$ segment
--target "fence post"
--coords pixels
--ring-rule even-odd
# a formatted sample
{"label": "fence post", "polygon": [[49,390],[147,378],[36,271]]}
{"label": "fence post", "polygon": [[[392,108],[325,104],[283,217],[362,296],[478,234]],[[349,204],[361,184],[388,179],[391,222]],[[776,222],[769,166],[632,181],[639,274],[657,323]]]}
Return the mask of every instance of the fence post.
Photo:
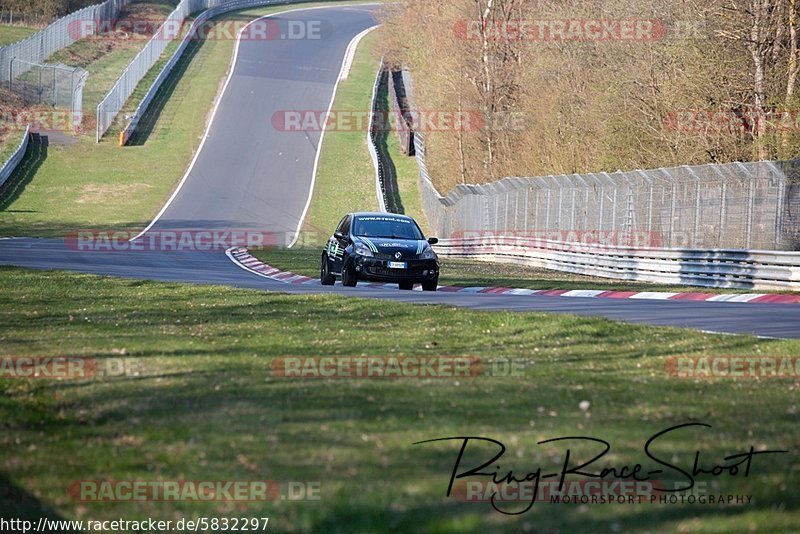
{"label": "fence post", "polygon": [[611,230],[612,232],[616,231],[616,220],[618,205],[618,191],[619,187],[615,182],[613,197],[612,208],[612,215]]}
{"label": "fence post", "polygon": [[673,245],[673,240],[674,224],[676,204],[677,186],[675,182],[673,177],[669,177],[673,180],[672,184],[671,205],[670,210],[669,233],[668,231],[669,239],[669,246],[672,247]]}
{"label": "fence post", "polygon": [[745,248],[749,249],[751,247],[752,231],[753,208],[754,204],[754,181],[751,175],[748,184],[747,206],[746,219],[746,237]]}
{"label": "fence post", "polygon": [[572,186],[571,191],[571,207],[570,226],[570,230],[575,231],[575,225],[576,203],[576,188]]}
{"label": "fence post", "polygon": [[776,204],[775,241],[775,250],[781,250],[783,214],[783,207],[786,190],[786,185],[785,180],[779,176],[777,179],[778,181],[778,192]]}
{"label": "fence post", "polygon": [[530,186],[527,186],[525,190],[525,202],[523,222],[524,228],[524,230],[527,234],[528,224],[528,206]]}
{"label": "fence post", "polygon": [[597,230],[602,232],[603,228],[603,222],[604,200],[605,196],[602,184],[599,189],[599,194],[600,200],[599,207],[598,222],[598,226]]}
{"label": "fence post", "polygon": [[722,243],[722,239],[724,235],[724,230],[726,213],[727,191],[727,182],[723,181],[721,189],[720,208],[720,213],[718,234],[717,243],[718,247]]}
{"label": "fence post", "polygon": [[696,196],[695,207],[694,221],[693,228],[693,235],[692,246],[696,246],[698,242],[699,225],[700,217],[700,209],[701,205],[700,198],[700,190],[701,190],[699,178],[696,184],[695,192]]}
{"label": "fence post", "polygon": [[551,216],[550,218],[551,213],[552,193],[552,189],[548,188],[547,191],[547,202],[546,211],[545,230],[548,231],[550,230],[551,220]]}

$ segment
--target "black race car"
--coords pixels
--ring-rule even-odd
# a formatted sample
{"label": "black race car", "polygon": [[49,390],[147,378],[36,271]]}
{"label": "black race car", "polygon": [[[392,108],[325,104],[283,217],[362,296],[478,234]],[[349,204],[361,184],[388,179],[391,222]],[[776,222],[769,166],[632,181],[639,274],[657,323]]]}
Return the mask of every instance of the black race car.
{"label": "black race car", "polygon": [[439,268],[438,257],[430,246],[438,242],[437,238],[426,239],[415,220],[408,216],[386,213],[351,213],[344,216],[322,252],[320,278],[322,285],[334,285],[337,276],[341,278],[343,286],[353,287],[361,280],[384,282],[397,282],[401,290],[411,290],[415,283],[420,283],[424,291],[437,291]]}

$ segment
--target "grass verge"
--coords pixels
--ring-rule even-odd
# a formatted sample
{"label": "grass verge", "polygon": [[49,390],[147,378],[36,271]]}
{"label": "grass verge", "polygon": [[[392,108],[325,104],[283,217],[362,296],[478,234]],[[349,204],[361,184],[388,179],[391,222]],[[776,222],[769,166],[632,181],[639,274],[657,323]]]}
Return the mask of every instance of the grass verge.
{"label": "grass verge", "polygon": [[[328,129],[323,140],[314,193],[304,225],[305,237],[303,245],[322,245],[345,213],[356,211],[370,211],[378,209],[375,197],[375,172],[369,154],[366,137],[366,130],[348,131]],[[372,90],[380,61],[376,46],[379,40],[377,32],[372,32],[363,39],[358,47],[348,79],[340,83],[332,110],[338,111],[353,111],[366,116],[372,106]],[[414,159],[401,154],[399,141],[393,131],[385,137],[386,147],[396,174],[401,198],[402,212],[414,217],[425,230],[426,224],[416,181],[418,173]],[[385,87],[377,96],[382,109],[389,109]]]}
{"label": "grass verge", "polygon": [[4,46],[15,43],[32,35],[38,31],[37,29],[24,26],[4,24],[0,24],[0,46]]}
{"label": "grass verge", "polygon": [[[305,240],[305,244],[320,244],[326,240],[328,231],[332,232],[345,213],[356,211],[377,211],[375,180],[375,171],[368,151],[366,135],[366,123],[363,128],[327,128],[323,139],[313,195],[304,224],[304,230],[310,238]],[[376,57],[375,48],[378,34],[374,31],[366,35],[358,46],[348,78],[339,83],[332,110],[336,112],[354,112],[356,117],[365,117],[371,108],[372,89],[379,61]]]}
{"label": "grass verge", "polygon": [[[0,357],[79,355],[134,364],[140,375],[123,374],[90,380],[0,379],[0,463],[0,516],[34,518],[44,515],[75,519],[177,519],[181,517],[270,517],[270,531],[347,532],[583,531],[590,524],[593,531],[791,532],[800,529],[800,496],[797,492],[797,379],[697,381],[671,378],[664,371],[666,359],[674,355],[798,355],[800,343],[617,323],[602,319],[546,314],[484,312],[326,296],[288,296],[241,289],[135,281],[0,267]],[[709,464],[750,447],[792,449],[791,456],[756,456],[749,476],[699,477],[711,494],[752,494],[755,501],[746,506],[631,504],[573,505],[538,503],[525,515],[514,517],[494,513],[487,502],[466,503],[444,496],[458,449],[456,444],[413,446],[416,441],[454,435],[480,435],[500,440],[510,447],[502,466],[521,474],[540,466],[557,470],[565,448],[535,444],[543,439],[570,435],[597,436],[614,444],[602,466],[641,463],[648,469],[658,467],[644,456],[643,443],[659,430],[690,421],[710,423],[714,429],[685,431],[660,443],[658,455],[690,470],[696,449]],[[524,365],[521,376],[482,376],[462,379],[304,380],[273,376],[269,364],[279,356],[474,356],[493,361],[511,358]],[[295,502],[76,502],[65,491],[71,481],[86,480],[264,480],[320,482],[320,500]],[[584,459],[597,448],[573,443],[572,457]]]}
{"label": "grass verge", "polygon": [[[81,136],[76,143],[68,146],[54,143],[38,149],[35,158],[30,158],[6,184],[6,191],[0,192],[0,236],[61,236],[81,229],[96,228],[137,231],[146,226],[169,196],[197,148],[206,125],[207,116],[230,65],[234,42],[230,40],[212,40],[199,43],[185,68],[179,69],[179,80],[170,79],[168,96],[164,101],[145,143],[121,148],[110,142],[95,144],[93,137]],[[251,20],[256,17],[293,8],[284,5],[230,13],[216,20]],[[328,3],[308,3],[300,6],[330,5]]]}

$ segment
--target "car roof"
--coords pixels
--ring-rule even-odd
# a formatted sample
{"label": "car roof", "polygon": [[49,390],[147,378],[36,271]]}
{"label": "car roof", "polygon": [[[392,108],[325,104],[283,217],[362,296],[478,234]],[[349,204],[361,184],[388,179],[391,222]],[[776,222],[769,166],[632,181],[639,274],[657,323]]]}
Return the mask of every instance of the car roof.
{"label": "car roof", "polygon": [[367,216],[371,216],[390,217],[408,219],[413,220],[413,218],[409,216],[401,214],[390,213],[380,212],[355,212],[350,214],[355,218],[363,217]]}

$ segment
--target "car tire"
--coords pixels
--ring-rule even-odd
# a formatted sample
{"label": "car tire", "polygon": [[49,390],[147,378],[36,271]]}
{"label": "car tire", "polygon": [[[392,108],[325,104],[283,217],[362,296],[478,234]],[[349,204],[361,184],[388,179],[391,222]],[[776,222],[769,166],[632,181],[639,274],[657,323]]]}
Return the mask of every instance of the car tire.
{"label": "car tire", "polygon": [[356,287],[358,281],[357,276],[353,272],[351,267],[345,262],[342,268],[342,285],[346,287]]}
{"label": "car tire", "polygon": [[323,253],[321,262],[320,275],[320,281],[322,285],[326,286],[330,286],[334,285],[336,280],[335,276],[330,273],[329,261],[327,255]]}
{"label": "car tire", "polygon": [[433,292],[437,291],[438,285],[438,276],[437,278],[429,281],[426,281],[422,282],[422,287],[423,291],[433,291]]}
{"label": "car tire", "polygon": [[399,282],[399,289],[402,290],[412,290],[414,285],[414,283],[410,281],[403,281]]}

